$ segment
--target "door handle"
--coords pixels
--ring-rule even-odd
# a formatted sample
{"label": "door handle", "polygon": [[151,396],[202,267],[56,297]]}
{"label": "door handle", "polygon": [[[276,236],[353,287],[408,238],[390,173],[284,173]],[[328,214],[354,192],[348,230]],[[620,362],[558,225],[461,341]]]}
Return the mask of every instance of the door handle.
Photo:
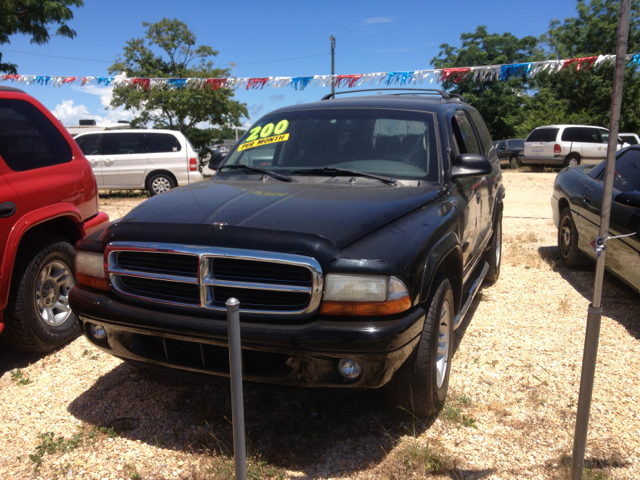
{"label": "door handle", "polygon": [[114,160],[112,159],[105,159],[104,161],[106,165],[110,165],[112,164]]}
{"label": "door handle", "polygon": [[14,202],[5,202],[0,204],[0,218],[6,218],[11,216],[15,214],[16,212],[16,206]]}
{"label": "door handle", "polygon": [[590,195],[584,195],[583,198],[583,202],[586,203],[590,203],[592,198]]}

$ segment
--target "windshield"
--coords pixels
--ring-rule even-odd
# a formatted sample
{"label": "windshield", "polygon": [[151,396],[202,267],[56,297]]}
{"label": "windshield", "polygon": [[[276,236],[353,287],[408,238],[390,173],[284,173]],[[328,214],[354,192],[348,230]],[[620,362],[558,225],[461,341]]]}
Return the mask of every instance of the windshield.
{"label": "windshield", "polygon": [[433,180],[439,181],[438,146],[436,140],[433,114],[424,112],[348,108],[350,109],[321,109],[280,113],[263,117],[243,136],[234,152],[225,160],[225,165],[246,165],[286,173],[306,169],[339,168],[397,178]]}

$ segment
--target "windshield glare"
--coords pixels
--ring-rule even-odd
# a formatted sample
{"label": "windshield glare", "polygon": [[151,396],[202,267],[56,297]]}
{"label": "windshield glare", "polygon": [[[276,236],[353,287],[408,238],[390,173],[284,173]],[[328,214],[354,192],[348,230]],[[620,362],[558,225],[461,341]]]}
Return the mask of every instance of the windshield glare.
{"label": "windshield glare", "polygon": [[433,114],[426,112],[398,111],[350,108],[342,110],[316,110],[288,112],[263,117],[243,136],[234,152],[225,160],[225,165],[236,165],[241,164],[268,169],[284,173],[296,170],[323,168],[339,168],[399,178],[432,180],[438,182],[438,147],[435,134]]}

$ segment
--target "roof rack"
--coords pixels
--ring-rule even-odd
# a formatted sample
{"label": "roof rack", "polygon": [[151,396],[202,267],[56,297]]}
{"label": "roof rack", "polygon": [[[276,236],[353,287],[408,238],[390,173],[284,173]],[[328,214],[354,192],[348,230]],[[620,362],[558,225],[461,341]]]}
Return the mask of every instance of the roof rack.
{"label": "roof rack", "polygon": [[412,93],[396,93],[390,95],[410,95],[414,94],[413,92],[420,92],[426,94],[437,94],[441,96],[444,100],[450,100],[452,96],[459,97],[461,100],[466,102],[462,96],[455,94],[450,94],[442,90],[436,89],[426,89],[404,88],[388,88],[386,89],[366,89],[354,90],[339,92],[331,93],[323,96],[321,100],[327,100],[333,98],[339,94],[349,94],[353,93],[374,91],[378,92],[383,91],[391,91],[410,92]]}

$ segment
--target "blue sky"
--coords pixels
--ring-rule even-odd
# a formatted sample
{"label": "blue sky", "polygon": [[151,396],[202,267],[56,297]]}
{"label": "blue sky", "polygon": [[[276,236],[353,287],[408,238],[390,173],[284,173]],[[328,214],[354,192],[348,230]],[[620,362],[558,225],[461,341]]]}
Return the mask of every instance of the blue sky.
{"label": "blue sky", "polygon": [[[510,32],[519,37],[545,33],[551,20],[576,16],[575,0],[501,1],[373,1],[348,0],[315,2],[282,0],[277,2],[247,0],[240,2],[173,0],[85,0],[85,6],[74,10],[74,18],[69,25],[78,33],[75,39],[55,37],[45,46],[31,45],[28,37],[18,35],[11,37],[11,44],[0,45],[4,61],[18,64],[18,74],[58,76],[109,76],[107,70],[129,39],[145,37],[142,22],[157,22],[164,17],[181,19],[196,34],[198,45],[209,45],[220,52],[213,62],[220,68],[229,68],[229,62],[236,62],[235,73],[237,77],[300,76],[330,74],[330,34],[336,38],[336,74],[350,74],[431,69],[430,59],[437,56],[441,43],[460,46],[460,34],[474,31],[478,25],[485,25],[490,33]],[[66,125],[77,125],[78,118],[95,118],[99,122],[131,118],[130,112],[105,108],[110,101],[111,89],[99,86],[61,86],[15,85],[37,98]],[[270,111],[291,104],[313,101],[330,92],[330,88],[309,86],[302,92],[288,87],[277,89],[267,87],[259,91],[236,90],[236,100],[247,104],[250,116],[243,122],[253,122]]]}

